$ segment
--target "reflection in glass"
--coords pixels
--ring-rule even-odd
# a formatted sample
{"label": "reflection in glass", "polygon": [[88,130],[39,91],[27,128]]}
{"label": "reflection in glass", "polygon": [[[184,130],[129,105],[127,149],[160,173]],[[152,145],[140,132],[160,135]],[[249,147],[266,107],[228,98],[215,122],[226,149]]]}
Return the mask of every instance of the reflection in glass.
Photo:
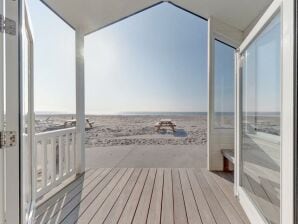
{"label": "reflection in glass", "polygon": [[[32,169],[32,150],[31,137],[30,139],[31,133],[31,128],[30,109],[29,111],[30,105],[30,96],[29,92],[30,86],[29,62],[30,58],[30,48],[28,34],[26,31],[23,31],[23,41],[22,46],[23,46],[22,50],[23,56],[22,54],[23,61],[22,66],[22,75],[21,79],[22,87],[21,112],[22,110],[21,125],[21,134],[22,132],[21,141],[21,147],[23,159],[22,169],[23,173],[24,191],[23,193],[24,209],[26,215],[30,215],[31,206],[32,190],[32,177],[31,173]],[[30,217],[26,217],[27,221]]]}
{"label": "reflection in glass", "polygon": [[280,99],[281,95],[280,88],[280,78],[281,44],[280,17],[278,14],[253,42],[247,49],[242,56],[244,60],[242,83],[242,159],[243,163],[241,181],[243,187],[255,204],[258,209],[263,215],[269,223],[279,223],[280,205]]}
{"label": "reflection in glass", "polygon": [[235,62],[234,57],[235,49],[219,41],[215,40],[215,48],[214,71],[214,128],[234,128],[234,66]]}

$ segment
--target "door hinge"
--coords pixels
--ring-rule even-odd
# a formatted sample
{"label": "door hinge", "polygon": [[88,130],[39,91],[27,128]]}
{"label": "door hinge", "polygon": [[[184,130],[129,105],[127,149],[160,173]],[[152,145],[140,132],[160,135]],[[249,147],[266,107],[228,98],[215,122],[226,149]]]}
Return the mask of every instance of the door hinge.
{"label": "door hinge", "polygon": [[14,35],[15,37],[16,33],[16,22],[14,20],[7,18],[0,14],[0,32],[3,33],[5,32],[6,33],[10,35]]}
{"label": "door hinge", "polygon": [[2,131],[4,132],[0,132],[0,148],[11,147],[16,146],[16,132],[14,131]]}

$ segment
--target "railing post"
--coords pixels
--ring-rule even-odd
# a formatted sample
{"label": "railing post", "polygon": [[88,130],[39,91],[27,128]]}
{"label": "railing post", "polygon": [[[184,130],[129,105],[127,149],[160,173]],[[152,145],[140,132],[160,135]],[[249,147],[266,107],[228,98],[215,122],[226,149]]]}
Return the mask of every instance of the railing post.
{"label": "railing post", "polygon": [[48,182],[47,176],[48,176],[47,172],[48,167],[48,163],[47,148],[47,139],[43,139],[42,143],[43,155],[43,165],[42,176],[43,180],[42,184],[43,182],[43,187],[46,187]]}
{"label": "railing post", "polygon": [[56,138],[54,137],[51,138],[51,143],[52,157],[53,161],[51,161],[52,169],[52,176],[51,181],[53,184],[56,180],[56,170],[57,162],[56,158],[57,160],[56,144]]}
{"label": "railing post", "polygon": [[64,173],[63,166],[63,160],[64,156],[63,154],[63,150],[62,145],[63,147],[63,141],[62,136],[59,136],[59,178],[62,178],[63,176],[63,171]]}
{"label": "railing post", "polygon": [[76,158],[75,165],[76,173],[79,174],[85,172],[85,105],[84,72],[84,35],[81,31],[76,31],[76,121],[77,119],[76,126],[76,141],[75,160]]}

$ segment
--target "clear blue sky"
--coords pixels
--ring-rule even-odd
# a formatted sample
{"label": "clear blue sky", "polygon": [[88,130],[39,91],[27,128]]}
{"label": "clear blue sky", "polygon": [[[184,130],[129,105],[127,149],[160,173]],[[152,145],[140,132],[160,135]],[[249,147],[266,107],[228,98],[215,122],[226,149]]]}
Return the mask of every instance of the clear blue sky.
{"label": "clear blue sky", "polygon": [[[206,111],[207,107],[207,22],[167,3],[164,3],[92,34],[88,35],[85,39],[86,113],[113,113],[129,111]],[[35,39],[35,107],[37,111],[75,112],[75,60],[74,47],[75,41],[74,31],[37,0],[29,0]]]}

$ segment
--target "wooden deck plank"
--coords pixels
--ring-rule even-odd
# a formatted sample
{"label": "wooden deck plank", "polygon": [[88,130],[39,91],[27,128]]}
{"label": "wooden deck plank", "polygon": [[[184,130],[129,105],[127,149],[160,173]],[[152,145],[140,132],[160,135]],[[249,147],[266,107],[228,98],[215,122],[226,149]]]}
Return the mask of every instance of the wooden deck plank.
{"label": "wooden deck plank", "polygon": [[40,214],[44,214],[45,212],[46,211],[52,207],[61,200],[65,200],[65,198],[69,197],[69,195],[74,189],[79,188],[83,186],[83,184],[86,185],[91,181],[94,180],[94,173],[98,173],[97,174],[103,171],[103,169],[98,169],[96,170],[89,170],[87,171],[76,180],[75,181],[71,183],[56,194],[54,195],[45,202],[38,206],[35,212],[35,216],[37,219],[39,215],[40,217]]}
{"label": "wooden deck plank", "polygon": [[184,198],[187,216],[188,222],[190,224],[202,224],[201,218],[195,202],[194,197],[191,186],[189,182],[187,174],[185,169],[179,169],[179,171],[181,182],[182,190]]}
{"label": "wooden deck plank", "polygon": [[249,224],[249,221],[241,207],[238,201],[234,196],[233,185],[229,180],[230,174],[223,173],[217,174],[209,172],[205,169],[190,169],[182,168],[178,169],[162,168],[143,168],[117,168],[113,169],[98,169],[90,172],[86,179],[79,178],[77,183],[71,184],[38,208],[40,213],[36,220],[35,224],[41,224],[45,223],[50,224],[99,224],[103,223],[108,224],[164,224],[234,224]]}
{"label": "wooden deck plank", "polygon": [[156,175],[152,197],[148,214],[147,223],[148,224],[158,224],[160,223],[161,215],[161,209],[163,182],[163,169],[158,169]]}
{"label": "wooden deck plank", "polygon": [[36,215],[36,222],[39,223],[45,223],[52,217],[57,213],[77,195],[81,192],[83,188],[87,186],[95,180],[98,176],[104,172],[104,170],[103,169],[99,169],[94,172],[85,180],[79,180],[80,182],[79,183],[75,188],[71,187],[67,192],[63,194],[59,193],[57,194],[58,199],[55,201],[50,200],[47,208],[44,210],[43,215]]}
{"label": "wooden deck plank", "polygon": [[184,224],[188,223],[187,218],[185,204],[183,195],[182,190],[180,177],[178,169],[174,169],[172,170],[173,186],[173,193],[174,211],[174,223],[177,224]]}
{"label": "wooden deck plank", "polygon": [[218,185],[227,197],[232,205],[233,205],[234,209],[237,211],[244,223],[248,224],[250,223],[244,211],[240,205],[239,207],[239,203],[237,199],[234,195],[234,193],[233,182],[230,182],[229,176],[230,175],[222,172],[218,172],[216,173],[210,173],[210,174],[214,179],[217,183]]}
{"label": "wooden deck plank", "polygon": [[207,201],[199,184],[193,172],[193,170],[187,170],[188,175],[189,179],[194,195],[195,200],[203,223],[206,224],[216,224],[216,222],[210,209]]}
{"label": "wooden deck plank", "polygon": [[115,169],[111,170],[108,170],[97,178],[95,182],[93,182],[81,191],[81,193],[77,195],[65,206],[56,214],[52,217],[48,223],[53,223],[57,224],[62,222],[67,216],[81,206],[82,202],[84,205],[86,199],[92,195],[94,194],[94,192],[100,191],[104,189],[104,188],[119,170],[120,169]]}
{"label": "wooden deck plank", "polygon": [[141,196],[145,183],[146,180],[148,175],[149,169],[143,169],[143,170],[135,187],[123,211],[119,220],[118,224],[131,224],[134,217],[135,212],[139,203],[139,200]]}
{"label": "wooden deck plank", "polygon": [[71,197],[67,197],[65,201],[61,200],[57,203],[49,210],[48,211],[46,216],[39,216],[39,217],[36,221],[36,223],[42,223],[40,224],[47,223],[55,223],[54,219],[55,221],[56,219],[58,223],[59,218],[69,208],[70,209],[73,204],[79,204],[81,200],[82,196],[87,195],[93,188],[95,186],[99,183],[108,175],[111,170],[112,169],[106,169],[97,176],[84,188],[83,189],[84,185],[79,185],[77,189],[78,190],[72,191],[69,193],[73,196]]}
{"label": "wooden deck plank", "polygon": [[164,172],[164,179],[163,192],[162,205],[161,224],[173,224],[174,222],[174,216],[173,212],[174,208],[173,203],[173,197],[172,182],[172,178],[171,169],[165,169]]}
{"label": "wooden deck plank", "polygon": [[125,173],[126,173],[127,169],[120,169],[119,171],[104,188],[100,191],[94,191],[94,194],[90,194],[90,197],[88,197],[81,203],[80,204],[76,210],[75,213],[70,214],[63,222],[64,223],[74,223],[76,220],[76,223],[89,223],[92,218],[96,213],[110,193],[111,193],[114,188],[122,178]]}
{"label": "wooden deck plank", "polygon": [[132,176],[129,180],[123,191],[112,208],[111,209],[110,213],[109,213],[104,222],[106,224],[116,224],[118,221],[121,215],[134,188],[138,182],[142,170],[138,168],[136,168],[135,171]]}
{"label": "wooden deck plank", "polygon": [[229,200],[222,191],[211,176],[209,172],[204,170],[203,173],[203,174],[205,177],[215,196],[219,202],[229,220],[230,220],[231,224],[239,224],[244,223],[243,221],[232,205]]}
{"label": "wooden deck plank", "polygon": [[155,179],[156,173],[156,169],[151,168],[149,171],[149,172],[141,197],[133,220],[133,224],[145,224],[147,220],[147,217],[151,200],[152,193]]}
{"label": "wooden deck plank", "polygon": [[[99,224],[103,223],[105,219],[109,213],[111,209],[125,187],[134,171],[134,170],[135,169],[131,168],[129,169],[128,169],[111,193],[96,213],[89,223],[92,224]],[[98,199],[94,202],[98,203]]]}
{"label": "wooden deck plank", "polygon": [[216,221],[216,223],[225,224],[230,224],[230,223],[226,215],[220,205],[218,201],[214,195],[207,181],[204,177],[200,169],[194,172],[197,178],[199,185],[200,185],[203,192],[211,210],[214,217]]}

